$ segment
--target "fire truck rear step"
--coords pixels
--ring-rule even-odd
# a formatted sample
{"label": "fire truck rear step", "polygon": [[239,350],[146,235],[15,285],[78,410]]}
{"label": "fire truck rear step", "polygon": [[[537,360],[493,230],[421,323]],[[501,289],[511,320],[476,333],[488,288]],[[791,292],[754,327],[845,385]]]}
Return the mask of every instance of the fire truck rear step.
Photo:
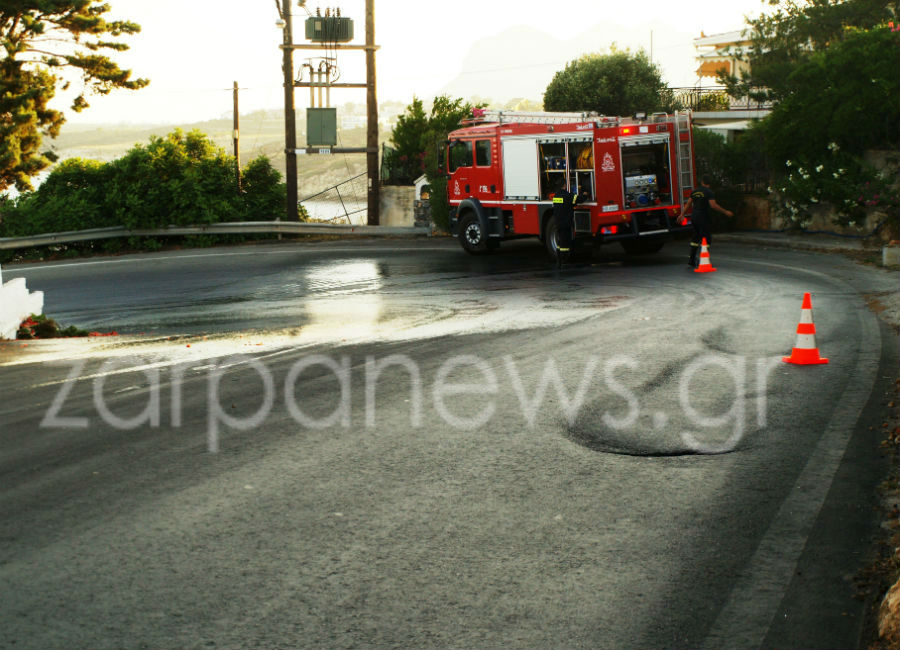
{"label": "fire truck rear step", "polygon": [[490,214],[488,217],[488,236],[492,238],[503,238],[502,223],[498,215]]}

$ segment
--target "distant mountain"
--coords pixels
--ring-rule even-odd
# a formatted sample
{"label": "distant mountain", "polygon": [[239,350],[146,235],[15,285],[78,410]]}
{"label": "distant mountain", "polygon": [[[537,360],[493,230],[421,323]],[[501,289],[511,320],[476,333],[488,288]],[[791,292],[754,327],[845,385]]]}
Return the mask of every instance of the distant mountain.
{"label": "distant mountain", "polygon": [[624,26],[612,23],[595,26],[580,32],[562,37],[524,26],[510,27],[489,38],[476,43],[464,57],[460,72],[442,88],[441,93],[467,98],[478,97],[504,101],[514,98],[527,98],[541,102],[544,91],[556,73],[564,68],[567,63],[589,53],[608,53],[613,44],[622,49],[650,51],[651,30],[654,34],[654,61],[660,65],[665,79],[672,85],[679,86],[693,84],[695,63],[692,43],[693,35],[673,31],[670,25],[653,22],[632,26]]}
{"label": "distant mountain", "polygon": [[543,32],[527,27],[511,27],[491,38],[480,41],[472,47],[463,59],[460,73],[443,88],[442,92],[455,96],[468,97],[475,96],[502,99],[521,97],[539,100],[556,71],[563,68],[572,51],[566,44]]}
{"label": "distant mountain", "polygon": [[[62,160],[75,157],[104,161],[110,161],[122,156],[136,145],[147,143],[151,135],[164,136],[176,128],[186,131],[197,129],[204,133],[217,145],[230,154],[233,149],[233,124],[230,116],[226,119],[210,120],[202,122],[152,125],[132,125],[66,124],[57,138],[44,140]],[[249,112],[241,115],[241,161],[243,166],[259,155],[266,155],[277,170],[284,175],[285,169],[283,110]],[[301,196],[309,196],[366,171],[366,156],[354,155],[301,156],[299,163],[300,170],[299,181]],[[345,129],[339,128],[338,135],[341,146],[354,147],[365,146],[366,128]],[[304,120],[298,120],[298,139],[302,144],[305,140]],[[382,140],[390,139],[390,129],[382,126],[380,136]],[[388,105],[389,110],[396,107]]]}

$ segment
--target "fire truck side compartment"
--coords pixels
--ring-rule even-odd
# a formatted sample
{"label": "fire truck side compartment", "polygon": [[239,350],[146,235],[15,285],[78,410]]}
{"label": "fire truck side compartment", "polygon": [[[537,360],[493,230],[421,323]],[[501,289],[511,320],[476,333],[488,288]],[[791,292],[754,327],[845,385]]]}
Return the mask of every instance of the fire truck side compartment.
{"label": "fire truck side compartment", "polygon": [[530,137],[523,139],[508,138],[502,140],[503,182],[505,200],[517,200],[528,201],[540,199],[539,164],[536,140]]}

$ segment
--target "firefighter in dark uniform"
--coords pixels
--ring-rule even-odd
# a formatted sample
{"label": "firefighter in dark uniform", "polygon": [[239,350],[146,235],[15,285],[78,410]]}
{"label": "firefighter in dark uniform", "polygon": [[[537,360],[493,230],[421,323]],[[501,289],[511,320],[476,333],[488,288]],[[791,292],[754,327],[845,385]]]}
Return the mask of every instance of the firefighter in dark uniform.
{"label": "firefighter in dark uniform", "polygon": [[583,192],[581,196],[577,196],[566,189],[564,179],[558,186],[553,196],[553,216],[556,226],[557,256],[557,266],[561,268],[564,262],[568,261],[574,241],[574,207],[586,193]]}
{"label": "firefighter in dark uniform", "polygon": [[705,238],[708,246],[711,242],[711,229],[710,208],[730,217],[734,216],[732,212],[722,207],[716,202],[714,193],[710,187],[711,181],[710,176],[704,175],[701,180],[701,186],[693,191],[690,198],[682,209],[679,220],[683,219],[685,214],[692,210],[692,223],[694,232],[691,244],[690,258],[688,263],[693,269],[697,266],[701,243]]}

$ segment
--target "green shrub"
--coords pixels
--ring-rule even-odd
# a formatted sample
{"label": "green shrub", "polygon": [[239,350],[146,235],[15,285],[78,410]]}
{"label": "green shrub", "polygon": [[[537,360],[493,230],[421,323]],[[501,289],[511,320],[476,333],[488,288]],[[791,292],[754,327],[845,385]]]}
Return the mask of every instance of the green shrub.
{"label": "green shrub", "polygon": [[122,251],[123,247],[122,241],[119,239],[110,239],[102,241],[101,248],[102,252],[113,254],[118,253]]}
{"label": "green shrub", "polygon": [[833,210],[833,221],[839,225],[853,227],[861,226],[871,211],[878,209],[886,215],[896,215],[900,207],[900,194],[892,178],[867,164],[859,157],[842,151],[837,143],[829,143],[829,155],[817,159],[813,162],[803,158],[785,161],[785,171],[776,186],[782,200],[776,203],[776,209],[793,224],[802,228],[811,222],[815,206],[826,202]]}
{"label": "green shrub", "polygon": [[286,186],[281,180],[280,174],[271,164],[268,158],[261,156],[249,162],[242,172],[242,194],[244,214],[242,219],[250,221],[266,221],[273,220],[283,213],[286,197]]}
{"label": "green shrub", "polygon": [[16,338],[22,340],[76,337],[85,337],[89,335],[88,331],[79,328],[75,326],[71,326],[61,329],[58,323],[54,320],[49,318],[43,314],[37,315],[31,314],[20,326],[17,332]]}
{"label": "green shrub", "polygon": [[[285,187],[278,172],[264,156],[251,161],[243,172],[242,192],[237,192],[235,160],[198,131],[185,133],[177,129],[164,137],[152,136],[148,144],[138,144],[120,158],[108,163],[75,158],[60,162],[37,190],[12,199],[0,197],[0,237],[19,237],[47,233],[119,226],[135,229],[146,229],[247,220],[271,220],[282,211],[285,199]],[[162,246],[159,241],[129,238],[128,247],[154,251]],[[122,243],[105,242],[101,247],[108,251],[118,251]]]}

